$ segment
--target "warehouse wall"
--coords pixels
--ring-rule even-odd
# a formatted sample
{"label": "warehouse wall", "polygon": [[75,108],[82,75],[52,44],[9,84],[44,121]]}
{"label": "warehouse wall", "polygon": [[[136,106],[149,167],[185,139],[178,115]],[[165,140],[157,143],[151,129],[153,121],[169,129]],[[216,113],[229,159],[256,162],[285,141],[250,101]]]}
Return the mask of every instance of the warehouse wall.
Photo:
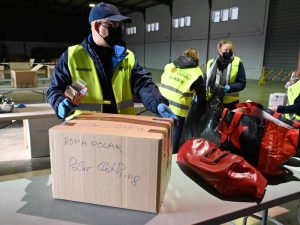
{"label": "warehouse wall", "polygon": [[145,67],[150,68],[156,69],[160,69],[164,67],[170,60],[170,56],[171,52],[170,47],[170,41],[171,21],[170,8],[166,5],[159,5],[146,9],[146,15],[145,24],[154,23],[159,22],[159,31],[149,32],[145,32]]}
{"label": "warehouse wall", "polygon": [[4,59],[9,60],[9,58],[22,60],[22,59],[31,57],[31,50],[38,47],[48,49],[52,49],[53,52],[60,52],[60,48],[65,48],[70,43],[74,43],[81,42],[85,36],[89,33],[88,15],[88,8],[86,14],[78,14],[70,13],[66,14],[62,12],[53,12],[49,9],[42,10],[36,10],[33,8],[22,8],[22,3],[20,3],[20,8],[13,8],[8,4],[0,7],[0,25],[1,29],[0,36],[0,62]]}
{"label": "warehouse wall", "polygon": [[[126,35],[126,40],[128,48],[134,51],[137,58],[140,64],[148,68],[159,69],[163,69],[164,65],[172,61],[187,48],[192,47],[197,49],[200,53],[200,65],[206,64],[208,51],[208,58],[216,56],[216,45],[219,40],[224,39],[228,39],[234,41],[235,51],[236,55],[240,56],[244,62],[248,79],[259,79],[263,62],[268,14],[269,0],[212,0],[212,10],[216,10],[238,6],[239,8],[239,20],[214,23],[210,23],[210,40],[207,39],[209,30],[209,8],[207,0],[174,0],[171,8],[166,5],[159,5],[146,9],[145,14],[145,20],[143,14],[138,12],[129,14],[135,21],[127,27],[136,26],[137,31],[136,35]],[[1,7],[0,12],[0,25],[4,27],[5,33],[1,32],[0,41],[0,57],[4,58],[6,54],[23,54],[29,58],[33,48],[43,47],[51,49],[55,48],[59,53],[69,45],[73,43],[81,42],[89,31],[89,26],[87,22],[88,15],[69,15],[66,17],[62,13],[54,16],[47,12],[21,11],[17,13],[10,9],[6,10]],[[191,26],[176,29],[172,28],[172,18],[186,17],[184,16],[191,16]],[[159,22],[159,31],[149,32],[145,32],[145,24]],[[35,18],[41,18],[37,22]]]}
{"label": "warehouse wall", "polygon": [[140,65],[144,66],[145,64],[145,53],[144,49],[145,45],[144,46],[145,36],[145,23],[144,16],[142,13],[136,12],[127,15],[131,18],[132,18],[133,22],[129,24],[127,24],[126,28],[129,28],[136,27],[136,34],[132,35],[126,35],[126,29],[124,32],[124,36],[128,48],[133,51]]}
{"label": "warehouse wall", "polygon": [[172,61],[180,55],[185,49],[189,48],[193,48],[197,49],[200,55],[200,65],[205,64],[207,60],[206,57],[207,42],[208,32],[208,26],[209,8],[207,0],[175,0],[173,3],[173,18],[179,18],[189,16],[191,16],[191,26],[180,27],[176,28],[172,28]]}
{"label": "warehouse wall", "polygon": [[[172,9],[173,13],[172,18],[177,18],[191,16],[191,27],[172,28],[171,16],[169,7],[165,5],[161,5],[150,8],[146,10],[146,19],[144,27],[147,23],[158,22],[160,23],[159,31],[155,32],[145,32],[145,64],[147,68],[163,69],[164,65],[172,61],[187,48],[192,47],[197,49],[200,54],[200,65],[206,64],[207,58],[207,50],[209,58],[216,56],[216,48],[217,42],[223,39],[228,39],[234,42],[235,49],[235,53],[243,59],[248,79],[259,79],[263,62],[266,34],[266,30],[268,14],[269,0],[212,0],[212,10],[219,10],[234,7],[239,7],[239,19],[237,20],[214,23],[210,22],[209,45],[209,49],[207,49],[208,42],[209,22],[209,6],[207,0],[174,0]],[[143,20],[138,20],[139,26],[143,26]],[[131,41],[128,46],[137,46]],[[139,47],[142,48],[142,44],[139,39]]]}
{"label": "warehouse wall", "polygon": [[263,65],[263,61],[267,26],[268,11],[269,5],[269,0],[245,0],[241,1],[237,0],[212,0],[212,10],[215,10],[239,6],[239,19],[230,21],[215,23],[211,23],[210,41],[209,52],[209,56],[212,57],[216,55],[216,46],[218,41],[222,39],[228,39],[234,42],[235,50],[235,54],[241,57],[243,61],[248,79],[259,79],[261,73],[261,69]]}

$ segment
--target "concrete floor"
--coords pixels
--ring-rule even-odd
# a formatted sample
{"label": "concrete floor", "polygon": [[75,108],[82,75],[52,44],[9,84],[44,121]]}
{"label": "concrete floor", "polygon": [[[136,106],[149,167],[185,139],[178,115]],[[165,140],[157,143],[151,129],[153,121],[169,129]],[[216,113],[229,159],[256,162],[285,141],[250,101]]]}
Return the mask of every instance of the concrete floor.
{"label": "concrete floor", "polygon": [[[22,122],[18,121],[17,122],[7,126],[5,126],[11,122],[1,122],[0,125],[0,136],[1,143],[0,148],[0,185],[4,181],[40,175],[50,174],[50,157],[45,157],[33,159],[30,158],[30,152],[26,149],[23,136],[23,126]],[[267,107],[269,94],[273,92],[285,92],[283,83],[273,83],[269,82],[264,86],[259,86],[257,81],[248,81],[246,89],[241,94],[241,100],[243,101],[249,99],[258,102]],[[269,215],[285,225],[294,225],[299,224],[297,219],[298,201],[294,201],[289,203],[275,207],[269,210]],[[27,102],[33,99],[38,102],[40,97],[36,96],[24,100],[24,95],[19,96],[12,94],[15,101]],[[250,218],[247,224],[255,225],[260,224],[258,220]],[[154,70],[154,80],[159,82],[159,73]],[[233,222],[236,224],[242,224],[242,219],[239,219]],[[269,222],[268,222],[268,224],[274,224]]]}
{"label": "concrete floor", "polygon": [[[22,121],[18,121],[4,128],[0,129],[1,144],[0,151],[0,181],[12,180],[20,178],[33,176],[39,174],[50,174],[50,157],[32,158],[31,160],[30,152],[25,146],[23,129],[23,125]],[[0,122],[0,128],[11,123],[9,122]]]}

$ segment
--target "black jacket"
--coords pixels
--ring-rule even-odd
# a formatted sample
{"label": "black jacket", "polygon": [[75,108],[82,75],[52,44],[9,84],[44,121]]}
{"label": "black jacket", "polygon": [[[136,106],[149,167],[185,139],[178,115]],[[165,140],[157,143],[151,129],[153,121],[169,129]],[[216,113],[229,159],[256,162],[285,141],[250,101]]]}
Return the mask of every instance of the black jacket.
{"label": "black jacket", "polygon": [[297,98],[295,100],[293,105],[285,106],[278,106],[277,108],[277,112],[285,114],[287,113],[292,114],[297,114],[295,115],[300,116],[300,93]]}
{"label": "black jacket", "polygon": [[[126,48],[122,46],[114,46],[110,49],[97,46],[92,39],[90,34],[81,44],[88,54],[94,61],[103,94],[104,100],[110,100],[112,104],[103,106],[103,112],[112,113],[117,113],[117,109],[112,87],[111,80],[112,75],[118,63],[126,57]],[[152,80],[152,75],[141,66],[140,66],[136,59],[131,76],[131,89],[133,96],[142,102],[147,110],[157,114],[157,104],[164,103],[168,105],[168,101],[160,93],[157,86]],[[68,66],[68,50],[62,54],[57,63],[52,77],[50,86],[47,92],[48,101],[57,113],[59,104],[65,99],[64,92],[67,86],[73,83]],[[107,55],[111,56],[111,59],[107,60]]]}
{"label": "black jacket", "polygon": [[[198,106],[199,104],[199,109],[204,110],[206,105],[206,93],[204,80],[202,76],[201,76],[191,85],[190,90],[195,90],[197,96]],[[198,67],[199,65],[193,61],[193,59],[184,55],[180,55],[176,60],[174,60],[173,64],[177,67],[182,69],[185,68],[191,68]]]}

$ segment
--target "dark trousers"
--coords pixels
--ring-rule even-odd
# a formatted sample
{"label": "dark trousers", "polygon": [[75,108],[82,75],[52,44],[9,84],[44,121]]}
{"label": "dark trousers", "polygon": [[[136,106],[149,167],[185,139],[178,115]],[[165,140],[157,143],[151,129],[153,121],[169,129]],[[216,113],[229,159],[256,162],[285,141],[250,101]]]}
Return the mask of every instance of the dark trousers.
{"label": "dark trousers", "polygon": [[179,144],[180,146],[180,140],[182,132],[184,126],[185,118],[180,116],[176,116],[178,117],[178,122],[175,124],[174,122],[173,129],[173,149],[172,153],[174,154],[178,153],[178,151],[180,147]]}

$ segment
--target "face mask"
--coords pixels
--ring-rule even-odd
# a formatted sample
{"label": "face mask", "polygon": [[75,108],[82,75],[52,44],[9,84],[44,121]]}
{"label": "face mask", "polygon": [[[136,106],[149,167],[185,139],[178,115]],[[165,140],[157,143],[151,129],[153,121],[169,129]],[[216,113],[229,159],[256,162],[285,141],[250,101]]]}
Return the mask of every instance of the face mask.
{"label": "face mask", "polygon": [[119,27],[115,29],[111,27],[108,28],[109,35],[105,37],[103,37],[103,38],[108,45],[113,46],[119,43],[121,43],[122,39],[122,29],[123,28]]}
{"label": "face mask", "polygon": [[220,55],[218,59],[218,60],[220,63],[225,65],[230,63],[231,61],[232,55],[233,57],[233,52],[231,51],[229,52],[225,52],[221,54]]}
{"label": "face mask", "polygon": [[226,61],[230,60],[230,58],[231,58],[233,54],[232,51],[228,51],[230,52],[226,52],[222,53],[222,58]]}

